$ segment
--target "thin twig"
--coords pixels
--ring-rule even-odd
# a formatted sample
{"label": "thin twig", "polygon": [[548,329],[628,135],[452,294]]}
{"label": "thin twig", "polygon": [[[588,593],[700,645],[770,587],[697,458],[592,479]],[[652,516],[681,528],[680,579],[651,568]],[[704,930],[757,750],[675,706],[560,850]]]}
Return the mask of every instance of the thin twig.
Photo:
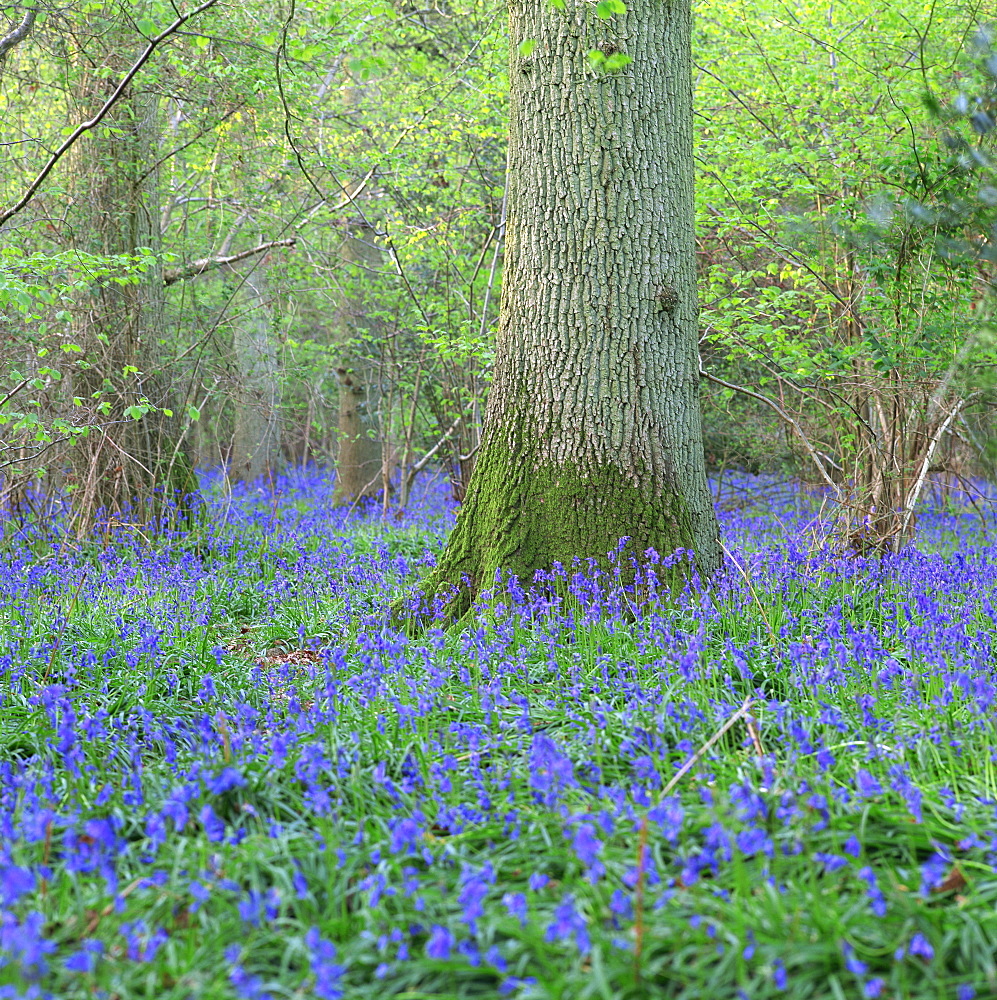
{"label": "thin twig", "polygon": [[746,715],[754,703],[754,699],[749,696],[742,704],[722,725],[679,770],[667,784],[661,794],[661,798],[669,794],[681,780],[737,722]]}
{"label": "thin twig", "polygon": [[903,518],[898,536],[901,541],[906,537],[910,522],[913,516],[913,512],[927,476],[933,456],[939,442],[954,420],[966,406],[973,402],[978,394],[974,394],[958,401],[936,430],[931,439],[925,452],[917,478],[907,497],[904,505]]}
{"label": "thin twig", "polygon": [[831,489],[836,497],[840,498],[841,494],[838,487],[829,476],[820,457],[796,420],[787,413],[772,399],[743,386],[728,382],[713,375],[700,367],[699,374],[702,378],[731,390],[751,397],[763,403],[771,408],[791,427],[802,443],[822,477]]}

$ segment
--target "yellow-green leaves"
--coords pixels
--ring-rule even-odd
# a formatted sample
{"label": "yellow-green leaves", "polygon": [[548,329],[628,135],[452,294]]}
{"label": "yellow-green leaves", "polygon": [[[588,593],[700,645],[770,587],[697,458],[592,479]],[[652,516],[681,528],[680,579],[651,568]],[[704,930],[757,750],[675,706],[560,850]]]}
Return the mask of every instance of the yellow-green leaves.
{"label": "yellow-green leaves", "polygon": [[621,0],[599,0],[596,6],[596,16],[607,21],[616,15],[626,13],[626,8],[625,3]]}
{"label": "yellow-green leaves", "polygon": [[622,69],[633,61],[632,57],[624,53],[614,52],[609,55],[598,49],[588,51],[587,56],[590,66],[599,72],[609,74],[617,72]]}

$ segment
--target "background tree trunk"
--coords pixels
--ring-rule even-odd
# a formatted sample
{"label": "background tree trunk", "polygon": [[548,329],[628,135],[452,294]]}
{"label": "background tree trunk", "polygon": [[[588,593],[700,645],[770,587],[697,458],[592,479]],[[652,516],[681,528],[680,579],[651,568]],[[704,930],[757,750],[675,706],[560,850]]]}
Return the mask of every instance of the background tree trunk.
{"label": "background tree trunk", "polygon": [[281,462],[280,421],[279,417],[280,395],[279,361],[273,334],[273,316],[267,280],[269,254],[254,262],[246,273],[236,305],[238,316],[233,337],[235,361],[238,371],[239,385],[237,393],[234,434],[229,473],[232,480],[249,482],[274,475]]}
{"label": "background tree trunk", "polygon": [[[623,535],[631,538],[629,552],[693,550],[699,572],[708,574],[720,564],[718,527],[706,479],[698,398],[697,299],[694,246],[691,51],[691,6],[688,0],[629,0],[626,14],[602,21],[585,0],[567,0],[564,12],[533,0],[510,0],[511,111],[506,259],[494,379],[488,401],[482,447],[458,521],[428,589],[471,579],[457,606],[493,583],[497,569],[509,570],[526,581],[539,569],[580,557],[604,560]],[[615,73],[592,68],[589,51],[630,54],[634,62]]]}
{"label": "background tree trunk", "polygon": [[[372,307],[364,294],[365,271],[361,270],[358,277],[353,275],[341,294],[341,303],[336,315],[337,371],[339,393],[338,450],[333,503],[351,502],[361,497],[380,495],[382,488],[382,445],[378,415],[381,399],[380,387],[370,355],[370,344],[363,341],[381,335],[383,326],[380,320],[371,314]],[[366,270],[375,270],[382,265],[382,254],[370,241],[369,233],[367,240],[348,235],[338,252],[344,261],[359,264]]]}
{"label": "background tree trunk", "polygon": [[[91,432],[70,450],[77,532],[86,534],[100,510],[112,515],[131,507],[129,517],[157,521],[164,511],[162,498],[195,493],[198,487],[188,455],[163,410],[179,396],[160,355],[166,335],[165,296],[160,253],[162,249],[157,160],[160,154],[159,103],[157,96],[132,86],[104,122],[111,131],[98,140],[92,133],[80,140],[70,153],[73,205],[69,218],[74,248],[99,255],[136,254],[140,247],[151,251],[147,268],[126,285],[110,281],[97,282],[77,301],[73,316],[74,338],[83,349],[84,364],[66,388],[93,410]],[[131,31],[123,24],[104,22],[103,51],[99,60],[90,52],[82,59],[77,84],[80,117],[89,114],[104,101],[134,56]],[[146,401],[154,407],[139,420],[128,415],[128,408]]]}

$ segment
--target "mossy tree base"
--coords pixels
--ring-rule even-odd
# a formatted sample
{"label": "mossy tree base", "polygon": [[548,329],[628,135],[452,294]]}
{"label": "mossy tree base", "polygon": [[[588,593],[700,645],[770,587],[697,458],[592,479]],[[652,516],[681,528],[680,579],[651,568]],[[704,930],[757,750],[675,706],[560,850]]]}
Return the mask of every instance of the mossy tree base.
{"label": "mossy tree base", "polygon": [[[427,603],[442,591],[454,592],[444,615],[452,620],[466,614],[475,598],[493,587],[498,573],[511,574],[527,587],[538,571],[548,571],[558,564],[570,570],[574,560],[591,561],[604,570],[621,569],[624,584],[633,581],[633,559],[640,561],[649,549],[664,555],[683,548],[693,554],[696,569],[708,576],[719,563],[713,508],[698,509],[678,489],[656,492],[646,490],[632,473],[610,465],[584,469],[576,465],[538,467],[527,459],[499,448],[484,449],[469,492],[439,564],[419,589]],[[676,562],[673,582],[685,579],[691,563]],[[611,554],[617,553],[621,538],[628,539],[620,559],[612,565]]]}

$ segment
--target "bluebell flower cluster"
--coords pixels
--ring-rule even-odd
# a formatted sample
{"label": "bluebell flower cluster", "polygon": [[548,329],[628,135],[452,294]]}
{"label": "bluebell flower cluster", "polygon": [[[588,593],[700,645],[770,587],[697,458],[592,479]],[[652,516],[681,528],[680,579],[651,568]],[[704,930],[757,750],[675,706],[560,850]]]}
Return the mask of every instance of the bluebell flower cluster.
{"label": "bluebell flower cluster", "polygon": [[663,574],[686,555],[635,557],[636,582],[597,566],[558,567],[529,586],[502,585],[456,630],[430,621],[411,635],[393,625],[388,606],[433,564],[454,515],[441,491],[430,489],[400,522],[365,507],[331,508],[332,481],[312,471],[211,499],[209,523],[154,547],[119,524],[100,550],[0,517],[9,552],[0,586],[0,997],[142,995],[149,984],[206,996],[341,998],[380,982],[385,994],[573,996],[596,966],[619,995],[702,995],[703,984],[723,981],[727,996],[778,997],[832,975],[844,996],[985,996],[993,989],[997,931],[997,779],[994,533],[948,500],[922,512],[917,545],[896,556],[858,557],[821,544],[820,506],[803,493],[745,481],[718,500],[732,566],[708,588],[669,592]]}

